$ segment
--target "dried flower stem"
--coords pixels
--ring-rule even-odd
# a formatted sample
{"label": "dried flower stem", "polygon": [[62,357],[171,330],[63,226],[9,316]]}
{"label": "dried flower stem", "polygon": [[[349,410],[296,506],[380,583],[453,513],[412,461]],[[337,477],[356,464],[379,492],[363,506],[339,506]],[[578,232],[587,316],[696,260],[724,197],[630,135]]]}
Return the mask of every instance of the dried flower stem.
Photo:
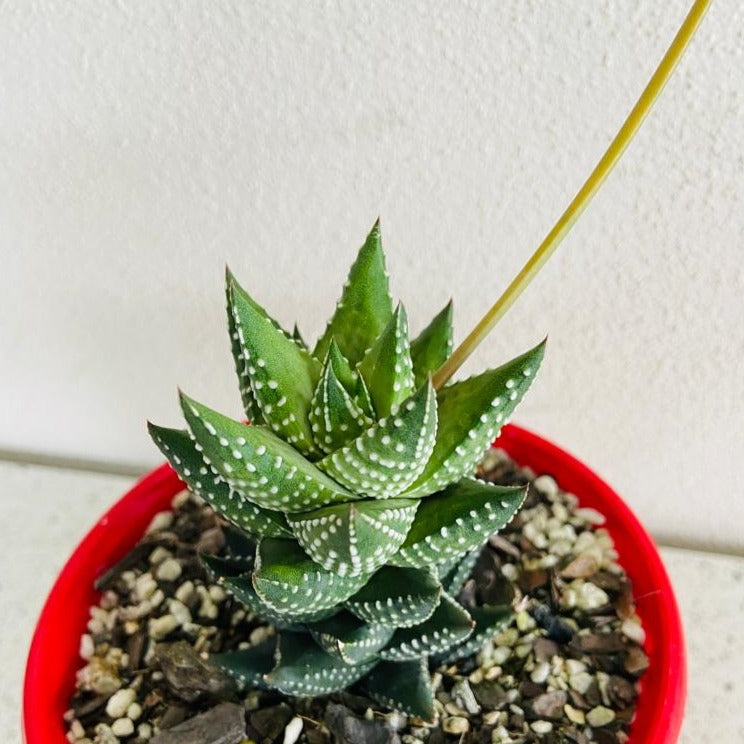
{"label": "dried flower stem", "polygon": [[549,258],[594,196],[637,132],[685,51],[712,0],[696,0],[670,46],[640,97],[607,150],[563,214],[535,252],[492,307],[436,373],[433,378],[434,387],[439,389],[446,383],[505,314]]}

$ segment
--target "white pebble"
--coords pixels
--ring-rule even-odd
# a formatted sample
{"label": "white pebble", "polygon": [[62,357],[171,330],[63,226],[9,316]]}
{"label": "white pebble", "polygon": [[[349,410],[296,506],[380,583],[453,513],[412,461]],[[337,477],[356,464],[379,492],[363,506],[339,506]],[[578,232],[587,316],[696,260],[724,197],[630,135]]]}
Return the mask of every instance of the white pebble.
{"label": "white pebble", "polygon": [[157,583],[151,574],[148,571],[137,578],[134,585],[134,595],[137,601],[141,602],[150,598],[154,594],[157,589]]}
{"label": "white pebble", "polygon": [[96,744],[119,744],[119,740],[108,725],[102,723],[95,726],[95,733],[96,735],[95,740]]}
{"label": "white pebble", "polygon": [[638,621],[634,618],[630,618],[623,621],[620,630],[626,637],[642,646],[645,641],[645,631]]}
{"label": "white pebble", "polygon": [[106,713],[112,718],[118,719],[125,715],[128,708],[136,699],[136,692],[130,688],[123,688],[114,693],[109,699],[106,706]]}
{"label": "white pebble", "polygon": [[605,524],[605,516],[593,508],[585,507],[578,509],[574,512],[575,516],[587,523],[597,526]]}
{"label": "white pebble", "polygon": [[577,604],[580,608],[589,610],[601,607],[609,603],[609,597],[605,591],[590,582],[585,582],[577,589]]}
{"label": "white pebble", "polygon": [[171,614],[167,614],[157,618],[149,620],[148,625],[148,630],[150,637],[154,640],[161,640],[178,627],[180,622]]}
{"label": "white pebble", "polygon": [[584,694],[588,689],[592,683],[593,679],[591,675],[587,672],[578,672],[580,673],[569,675],[569,683],[570,687],[581,694]]}
{"label": "white pebble", "polygon": [[564,711],[569,720],[576,724],[583,725],[585,724],[585,716],[584,712],[579,709],[575,708],[569,704],[564,704]]}
{"label": "white pebble", "polygon": [[87,634],[83,634],[80,639],[79,654],[81,658],[87,661],[91,659],[95,651],[95,646],[91,635]]}
{"label": "white pebble", "polygon": [[537,664],[532,672],[531,671],[530,677],[533,682],[537,684],[542,684],[546,682],[550,671],[550,666],[548,662],[544,661]]}
{"label": "white pebble", "polygon": [[170,527],[173,521],[173,514],[169,511],[164,511],[156,514],[152,519],[146,531],[148,533],[165,530]]}
{"label": "white pebble", "polygon": [[137,702],[133,702],[128,708],[126,714],[130,720],[135,721],[141,717],[142,713],[142,708]]}
{"label": "white pebble", "polygon": [[469,731],[469,722],[467,718],[460,716],[451,716],[446,718],[445,718],[442,724],[442,728],[446,733],[457,734],[463,734]]}
{"label": "white pebble", "polygon": [[550,475],[541,475],[533,481],[533,486],[543,493],[545,495],[549,497],[553,497],[557,495],[558,491],[558,487],[556,481]]}
{"label": "white pebble", "polygon": [[615,717],[614,711],[604,706],[600,705],[589,711],[586,715],[586,720],[589,725],[595,727],[602,727],[614,721]]}
{"label": "white pebble", "polygon": [[148,560],[151,565],[156,565],[160,563],[164,560],[172,556],[171,552],[162,546],[157,546],[150,554]]}
{"label": "white pebble", "polygon": [[137,730],[138,736],[142,739],[149,740],[152,736],[152,726],[148,723],[143,723],[138,726]]}
{"label": "white pebble", "polygon": [[111,729],[115,736],[122,738],[130,736],[134,733],[134,723],[128,718],[119,718],[112,723]]}
{"label": "white pebble", "polygon": [[186,603],[190,600],[194,593],[195,589],[193,582],[189,580],[187,580],[176,589],[175,594],[175,598],[181,602]]}
{"label": "white pebble", "polygon": [[164,581],[175,581],[181,576],[182,568],[179,562],[173,558],[168,558],[159,565],[156,571],[157,578]]}
{"label": "white pebble", "polygon": [[169,613],[173,615],[181,625],[186,625],[192,622],[191,614],[187,606],[178,600],[172,599],[168,601],[168,607]]}
{"label": "white pebble", "polygon": [[532,730],[536,733],[541,735],[550,733],[552,731],[553,727],[552,723],[548,721],[542,720],[535,720],[531,725]]}
{"label": "white pebble", "polygon": [[78,719],[73,719],[70,725],[70,733],[74,739],[78,740],[85,738],[85,730],[81,723]]}
{"label": "white pebble", "polygon": [[295,744],[301,734],[303,726],[303,720],[296,715],[287,725],[284,732],[283,744]]}

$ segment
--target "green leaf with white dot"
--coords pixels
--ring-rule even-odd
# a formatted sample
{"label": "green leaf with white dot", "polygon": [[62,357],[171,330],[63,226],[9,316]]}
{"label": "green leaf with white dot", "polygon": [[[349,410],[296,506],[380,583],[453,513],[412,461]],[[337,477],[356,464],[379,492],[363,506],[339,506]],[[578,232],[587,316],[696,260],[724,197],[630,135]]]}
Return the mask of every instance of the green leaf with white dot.
{"label": "green leaf with white dot", "polygon": [[545,341],[531,350],[500,367],[442,388],[437,394],[438,414],[438,429],[433,452],[423,472],[407,491],[406,495],[421,497],[433,493],[462,478],[473,474],[479,461],[530,386],[543,358],[545,346]]}
{"label": "green leaf with white dot", "polygon": [[305,513],[289,515],[288,521],[297,539],[309,556],[327,571],[337,573],[339,577],[369,575],[387,562],[403,542],[413,521],[419,503],[415,500],[401,499],[374,500],[369,499],[325,507]]}
{"label": "green leaf with white dot", "polygon": [[464,479],[439,493],[421,500],[416,516],[405,541],[389,562],[400,566],[424,567],[441,563],[460,556],[481,546],[489,536],[504,527],[512,518],[525,499],[527,487],[503,487],[472,479]]}
{"label": "green leaf with white dot", "polygon": [[419,717],[426,721],[433,721],[435,713],[434,706],[434,694],[431,683],[431,677],[426,660],[417,660],[400,663],[380,662],[363,680],[361,686],[367,695],[383,705],[406,714]]}
{"label": "green leaf with white dot", "polygon": [[260,599],[277,612],[292,615],[319,612],[339,605],[359,590],[368,578],[366,574],[342,575],[324,569],[308,556],[299,544],[292,540],[265,538],[259,543],[253,577],[253,586]]}
{"label": "green leaf with white dot", "polygon": [[395,632],[395,628],[387,626],[366,623],[348,612],[341,612],[333,617],[307,626],[315,641],[328,653],[337,656],[347,664],[358,664],[367,662],[376,658],[377,652],[389,642]]}
{"label": "green leaf with white dot", "polygon": [[253,424],[261,424],[265,423],[259,407],[252,390],[243,348],[237,329],[232,309],[233,302],[229,269],[226,269],[226,300],[228,329],[235,369],[238,379],[240,393],[246,415]]}
{"label": "green leaf with white dot", "polygon": [[275,656],[278,637],[274,636],[254,646],[238,651],[210,655],[210,662],[229,674],[237,681],[242,688],[252,688],[267,689],[265,677],[276,665]]}
{"label": "green leaf with white dot", "polygon": [[353,495],[307,460],[291,446],[264,427],[242,424],[211,409],[182,394],[181,405],[189,427],[205,459],[234,490],[261,508],[291,512],[303,511],[327,504],[351,500]]}
{"label": "green leaf with white dot", "polygon": [[334,354],[341,355],[333,341],[325,360],[322,374],[312,400],[309,418],[314,439],[318,449],[326,453],[332,453],[354,439],[366,428],[372,424],[372,420],[363,413],[337,375],[336,368],[341,365],[334,364]]}
{"label": "green leaf with white dot", "polygon": [[452,318],[453,314],[452,301],[450,301],[432,320],[428,326],[412,341],[410,349],[416,388],[425,382],[427,378],[440,368],[451,354],[453,342]]}
{"label": "green leaf with white dot", "polygon": [[442,590],[441,584],[430,570],[426,569],[384,566],[372,576],[362,589],[345,602],[345,606],[356,616],[368,623],[396,627],[409,627],[417,625],[431,616],[439,602]]}
{"label": "green leaf with white dot", "polygon": [[207,569],[212,580],[224,588],[229,594],[237,599],[248,610],[263,620],[280,629],[299,629],[306,623],[321,621],[334,615],[341,607],[335,606],[321,611],[306,611],[301,609],[295,612],[279,612],[262,600],[256,592],[253,584],[252,565],[248,571],[241,568],[229,559],[205,555],[200,555],[201,559]]}
{"label": "green leaf with white dot", "polygon": [[392,304],[382,248],[379,221],[377,221],[364,242],[351,268],[341,297],[337,304],[335,311],[313,352],[317,359],[323,360],[334,337],[345,357],[353,364],[357,364],[384,330],[393,314]]}
{"label": "green leaf with white dot", "polygon": [[403,305],[399,304],[393,316],[382,334],[368,351],[358,368],[367,385],[373,405],[378,417],[386,416],[399,406],[414,390],[414,377],[408,336],[407,317]]}
{"label": "green leaf with white dot", "polygon": [[442,574],[440,576],[444,590],[453,596],[457,596],[470,576],[478,558],[481,552],[481,545],[468,553],[463,557],[457,559],[452,563],[448,563]]}
{"label": "green leaf with white dot", "polygon": [[379,653],[381,659],[398,662],[420,658],[439,653],[453,645],[463,642],[473,632],[474,622],[469,613],[449,595],[443,593],[439,603],[431,616],[421,624],[407,628],[398,628],[390,641]]}
{"label": "green leaf with white dot", "polygon": [[251,389],[266,424],[283,439],[305,454],[315,454],[315,449],[308,417],[311,399],[320,375],[321,365],[316,359],[290,336],[276,326],[266,313],[239,285],[232,275],[228,274],[229,295],[231,299],[231,310],[243,357],[246,363],[245,370],[250,379]]}
{"label": "green leaf with white dot", "polygon": [[352,442],[327,456],[317,463],[318,468],[352,491],[379,499],[391,498],[403,492],[423,471],[431,455],[436,437],[437,423],[436,400],[431,383],[427,382],[394,413],[369,427]]}
{"label": "green leaf with white dot", "polygon": [[486,606],[471,608],[469,612],[475,624],[472,634],[462,642],[436,655],[434,661],[438,664],[448,664],[477,653],[492,636],[505,628],[512,621],[514,614],[510,606],[503,605],[501,606]]}
{"label": "green leaf with white dot", "polygon": [[283,693],[296,696],[319,696],[343,689],[352,684],[369,672],[374,667],[376,660],[355,665],[348,664],[338,657],[325,652],[308,634],[285,632],[280,635],[276,653],[277,665],[263,678],[267,684]]}
{"label": "green leaf with white dot", "polygon": [[148,422],[148,429],[152,438],[179,476],[186,484],[191,492],[203,499],[232,523],[254,536],[292,537],[292,533],[282,512],[260,508],[235,491],[211,465],[207,465],[187,431],[161,427]]}

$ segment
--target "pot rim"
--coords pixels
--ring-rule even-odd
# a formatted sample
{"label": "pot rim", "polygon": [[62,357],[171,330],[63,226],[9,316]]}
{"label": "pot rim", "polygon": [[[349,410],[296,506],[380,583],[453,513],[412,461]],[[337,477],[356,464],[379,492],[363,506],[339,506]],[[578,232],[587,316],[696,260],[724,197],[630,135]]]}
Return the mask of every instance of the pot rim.
{"label": "pot rim", "polygon": [[[682,722],[686,695],[686,657],[681,619],[673,590],[658,551],[651,537],[619,495],[603,480],[572,455],[543,438],[512,423],[504,427],[494,445],[505,449],[512,458],[540,474],[552,474],[563,490],[577,494],[581,505],[599,509],[604,515],[622,565],[633,582],[634,600],[646,634],[645,650],[649,657],[649,667],[643,676],[629,744],[672,744],[677,741]],[[79,637],[85,630],[89,608],[100,596],[93,588],[95,578],[123,557],[141,536],[156,512],[169,509],[173,496],[185,487],[166,463],[144,476],[97,521],[66,562],[44,604],[30,646],[24,683],[22,727],[26,744],[67,744],[63,716],[74,688],[75,673],[82,665],[78,652]]]}

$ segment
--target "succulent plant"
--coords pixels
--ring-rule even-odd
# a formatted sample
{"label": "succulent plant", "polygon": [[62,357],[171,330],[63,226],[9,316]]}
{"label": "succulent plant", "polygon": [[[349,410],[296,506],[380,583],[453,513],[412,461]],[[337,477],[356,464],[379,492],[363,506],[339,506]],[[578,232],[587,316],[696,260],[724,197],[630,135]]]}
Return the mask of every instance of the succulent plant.
{"label": "succulent plant", "polygon": [[217,580],[252,612],[277,628],[277,634],[256,646],[212,658],[245,685],[275,688],[289,695],[323,695],[357,683],[367,695],[392,708],[430,720],[434,712],[428,663],[470,654],[509,619],[508,606],[466,609],[455,600],[484,541],[512,518],[524,499],[526,489],[499,487],[474,479],[475,467],[528,388],[543,358],[544,343],[502,366],[434,390],[430,377],[452,353],[452,307],[450,303],[410,342],[404,306],[392,307],[378,222],[359,251],[331,320],[312,351],[297,332],[285,332],[228,272],[226,282],[228,325],[247,423],[229,418],[182,394],[181,403],[188,431],[149,425],[154,440],[190,490],[207,501],[235,526],[228,558],[203,557]]}

